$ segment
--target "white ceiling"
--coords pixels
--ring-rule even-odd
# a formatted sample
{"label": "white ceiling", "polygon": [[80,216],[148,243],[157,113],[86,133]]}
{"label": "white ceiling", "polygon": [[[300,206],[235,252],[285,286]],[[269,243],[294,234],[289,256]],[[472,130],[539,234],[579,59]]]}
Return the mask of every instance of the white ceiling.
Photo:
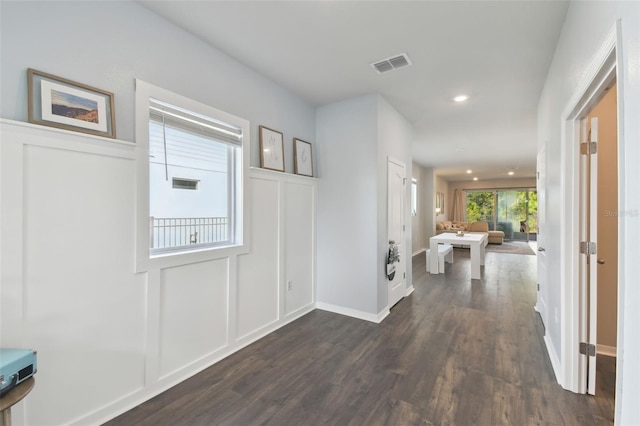
{"label": "white ceiling", "polygon": [[[145,6],[283,86],[316,106],[373,92],[380,93],[414,125],[413,161],[434,168],[449,181],[467,180],[471,177],[464,172],[469,168],[481,179],[506,178],[507,168],[517,168],[514,178],[535,176],[536,144],[536,112],[539,97],[569,3],[562,1],[475,1],[142,1]],[[379,75],[369,66],[371,62],[406,52],[413,62],[412,66]],[[452,97],[464,92],[471,97],[465,104],[454,103]]]}

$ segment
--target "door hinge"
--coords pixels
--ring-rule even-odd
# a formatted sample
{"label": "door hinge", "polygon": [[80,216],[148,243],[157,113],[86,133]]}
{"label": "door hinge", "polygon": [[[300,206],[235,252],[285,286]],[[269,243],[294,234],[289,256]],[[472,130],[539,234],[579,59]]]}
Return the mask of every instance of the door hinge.
{"label": "door hinge", "polygon": [[541,284],[537,283],[537,290],[540,291],[540,285]]}
{"label": "door hinge", "polygon": [[580,253],[582,254],[593,255],[597,254],[597,246],[596,242],[581,242],[580,245]]}
{"label": "door hinge", "polygon": [[403,273],[403,278],[406,278],[406,273]]}
{"label": "door hinge", "polygon": [[593,344],[589,344],[585,342],[581,342],[579,345],[579,351],[581,355],[595,356],[596,354],[596,346]]}
{"label": "door hinge", "polygon": [[403,231],[407,230],[405,229],[405,225],[403,225]]}
{"label": "door hinge", "polygon": [[580,144],[580,153],[583,155],[589,155],[596,154],[597,152],[597,143],[595,142],[585,142]]}

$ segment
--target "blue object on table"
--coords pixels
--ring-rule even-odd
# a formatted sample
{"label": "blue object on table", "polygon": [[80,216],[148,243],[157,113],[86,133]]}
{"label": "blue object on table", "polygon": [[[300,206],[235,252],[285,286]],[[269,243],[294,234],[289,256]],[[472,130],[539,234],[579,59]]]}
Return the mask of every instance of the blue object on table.
{"label": "blue object on table", "polygon": [[0,348],[0,394],[3,394],[18,384],[26,380],[35,374],[37,370],[37,354],[36,350],[26,349]]}

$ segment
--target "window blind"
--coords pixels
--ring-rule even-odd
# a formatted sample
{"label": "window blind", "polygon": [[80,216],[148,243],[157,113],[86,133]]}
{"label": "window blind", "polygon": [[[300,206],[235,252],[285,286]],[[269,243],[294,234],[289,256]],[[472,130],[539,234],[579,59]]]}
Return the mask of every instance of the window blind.
{"label": "window blind", "polygon": [[150,99],[150,119],[155,122],[164,126],[171,127],[200,136],[229,144],[240,146],[242,145],[242,130],[227,123],[223,123],[219,121],[165,103],[154,99]]}

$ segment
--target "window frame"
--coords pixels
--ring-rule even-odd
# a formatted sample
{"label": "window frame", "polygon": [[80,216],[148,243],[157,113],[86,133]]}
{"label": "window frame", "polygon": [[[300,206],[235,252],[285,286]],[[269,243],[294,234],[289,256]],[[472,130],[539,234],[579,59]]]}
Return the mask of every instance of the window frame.
{"label": "window frame", "polygon": [[[135,101],[135,137],[137,148],[136,225],[135,237],[136,241],[136,272],[141,272],[223,258],[249,252],[249,198],[250,121],[140,80],[136,78]],[[241,167],[240,171],[234,170],[236,177],[235,191],[229,191],[233,215],[228,221],[236,223],[228,230],[235,240],[232,244],[201,247],[188,250],[177,250],[152,254],[149,245],[150,238],[149,215],[150,211],[149,140],[149,106],[152,98],[201,114],[242,129],[242,142],[239,152],[240,160],[233,163]]]}

